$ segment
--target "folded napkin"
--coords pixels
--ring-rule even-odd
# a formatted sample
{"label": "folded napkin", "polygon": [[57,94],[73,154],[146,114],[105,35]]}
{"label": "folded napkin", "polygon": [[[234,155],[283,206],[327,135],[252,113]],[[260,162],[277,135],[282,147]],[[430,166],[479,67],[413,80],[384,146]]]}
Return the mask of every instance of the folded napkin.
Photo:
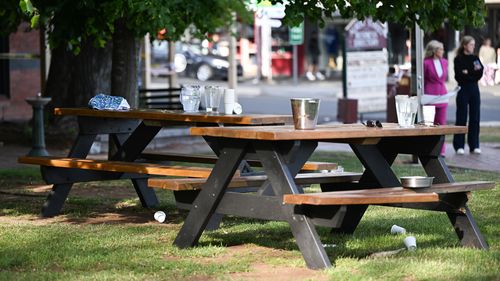
{"label": "folded napkin", "polygon": [[128,110],[130,109],[130,105],[128,104],[127,100],[122,97],[116,96],[112,96],[100,93],[90,99],[89,104],[88,102],[89,107],[94,109],[101,110]]}

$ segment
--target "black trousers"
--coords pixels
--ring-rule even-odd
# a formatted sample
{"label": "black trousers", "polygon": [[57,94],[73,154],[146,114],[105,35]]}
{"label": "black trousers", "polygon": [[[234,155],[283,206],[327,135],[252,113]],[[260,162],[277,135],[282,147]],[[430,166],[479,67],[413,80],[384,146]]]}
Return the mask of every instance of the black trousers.
{"label": "black trousers", "polygon": [[[469,83],[461,85],[461,89],[458,93],[456,99],[456,104],[457,108],[456,113],[456,121],[455,125],[465,126],[468,119],[468,128],[467,141],[470,151],[472,151],[476,148],[479,148],[480,118],[480,94],[477,82],[473,83]],[[465,134],[456,134],[453,139],[453,145],[454,149],[464,148],[465,142]]]}

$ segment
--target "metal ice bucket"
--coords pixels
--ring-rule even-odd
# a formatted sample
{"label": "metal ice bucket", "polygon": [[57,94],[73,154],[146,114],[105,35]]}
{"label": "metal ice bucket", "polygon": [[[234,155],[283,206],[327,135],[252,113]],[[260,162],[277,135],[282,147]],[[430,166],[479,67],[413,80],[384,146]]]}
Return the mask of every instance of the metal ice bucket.
{"label": "metal ice bucket", "polygon": [[320,100],[312,98],[291,98],[292,113],[294,121],[295,129],[304,130],[310,130],[315,129],[317,122],[319,110]]}

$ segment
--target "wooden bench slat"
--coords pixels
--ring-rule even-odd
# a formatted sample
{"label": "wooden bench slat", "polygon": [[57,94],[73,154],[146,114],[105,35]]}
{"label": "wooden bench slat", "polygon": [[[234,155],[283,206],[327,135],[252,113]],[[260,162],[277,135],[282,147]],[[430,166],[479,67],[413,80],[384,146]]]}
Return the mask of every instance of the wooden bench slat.
{"label": "wooden bench slat", "polygon": [[[217,161],[217,157],[214,155],[197,155],[189,154],[191,155],[172,153],[165,154],[151,153],[142,153],[141,158],[149,160],[160,161],[174,161],[183,162],[198,163],[213,164]],[[330,170],[334,170],[338,167],[337,163],[324,162],[312,161],[307,161],[302,168],[303,171],[313,171]],[[262,167],[261,161],[255,160],[246,160],[249,165],[256,167]]]}
{"label": "wooden bench slat", "polygon": [[367,189],[348,191],[337,191],[316,193],[296,194],[287,194],[283,196],[283,202],[287,204],[304,205],[352,205],[375,204],[400,203],[434,202],[440,201],[437,193],[418,193],[412,190],[401,188],[403,187],[396,187],[392,188]]}
{"label": "wooden bench slat", "polygon": [[486,181],[473,181],[469,182],[461,182],[434,184],[430,188],[414,189],[409,189],[400,187],[371,189],[353,190],[325,192],[319,193],[293,194],[284,195],[283,202],[287,204],[294,204],[299,205],[303,204],[312,205],[337,205],[372,204],[406,203],[429,202],[434,202],[439,201],[439,194],[455,193],[462,192],[468,192],[478,190],[491,189],[495,187],[495,183]]}
{"label": "wooden bench slat", "polygon": [[64,168],[70,168],[107,171],[115,172],[149,174],[154,175],[172,176],[191,177],[206,178],[210,175],[212,168],[179,166],[166,166],[155,164],[117,161],[72,158],[54,157],[33,157],[25,156],[17,159],[19,163],[40,165],[41,166],[48,166]]}
{"label": "wooden bench slat", "polygon": [[[341,172],[343,173],[306,173],[298,174],[295,180],[296,184],[301,185],[344,182],[351,182],[359,180],[361,173]],[[196,190],[200,189],[207,179],[201,178],[150,178],[147,185],[151,188],[159,188],[177,191],[186,190]],[[251,176],[242,176],[233,178],[228,187],[231,188],[236,188],[257,187],[263,184],[268,177],[264,175],[255,175]]]}

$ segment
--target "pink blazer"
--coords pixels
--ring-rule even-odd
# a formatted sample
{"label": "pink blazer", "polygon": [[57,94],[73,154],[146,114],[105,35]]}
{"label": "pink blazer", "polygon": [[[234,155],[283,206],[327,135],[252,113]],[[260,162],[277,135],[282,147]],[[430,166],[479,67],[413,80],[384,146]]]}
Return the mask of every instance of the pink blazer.
{"label": "pink blazer", "polygon": [[448,68],[448,63],[446,59],[442,58],[440,60],[443,72],[442,76],[440,78],[437,74],[432,57],[424,58],[424,93],[430,95],[442,95],[447,93],[447,88],[446,90],[445,82],[447,78]]}

